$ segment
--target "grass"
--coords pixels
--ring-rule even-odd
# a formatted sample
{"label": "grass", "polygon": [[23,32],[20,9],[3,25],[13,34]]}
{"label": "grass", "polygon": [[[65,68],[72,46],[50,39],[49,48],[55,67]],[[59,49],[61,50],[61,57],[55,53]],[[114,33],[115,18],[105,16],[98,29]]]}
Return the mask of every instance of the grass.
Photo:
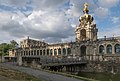
{"label": "grass", "polygon": [[[10,79],[20,81],[43,81],[31,75],[29,75],[25,73],[18,71],[10,69],[4,67],[0,67],[0,76],[3,76]],[[8,79],[8,81],[9,81],[9,80]]]}

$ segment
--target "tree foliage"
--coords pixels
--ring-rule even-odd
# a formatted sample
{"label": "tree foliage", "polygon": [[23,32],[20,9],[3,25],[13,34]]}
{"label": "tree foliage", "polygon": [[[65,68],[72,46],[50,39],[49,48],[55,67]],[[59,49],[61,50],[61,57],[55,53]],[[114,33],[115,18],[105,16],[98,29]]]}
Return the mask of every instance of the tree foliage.
{"label": "tree foliage", "polygon": [[0,46],[0,56],[8,55],[8,53],[10,49],[15,49],[18,45],[18,44],[15,40],[11,40],[13,41],[10,41],[10,43],[1,43]]}

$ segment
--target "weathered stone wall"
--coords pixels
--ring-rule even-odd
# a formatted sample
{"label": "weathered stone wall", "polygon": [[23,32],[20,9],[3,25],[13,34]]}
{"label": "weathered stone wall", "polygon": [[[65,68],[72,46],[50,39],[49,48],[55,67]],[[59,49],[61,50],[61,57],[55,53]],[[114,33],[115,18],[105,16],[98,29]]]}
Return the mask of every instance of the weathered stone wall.
{"label": "weathered stone wall", "polygon": [[82,71],[83,72],[104,72],[116,74],[120,74],[120,63],[111,61],[104,61],[100,62],[96,61],[90,61],[92,62],[88,62],[88,64],[86,66]]}

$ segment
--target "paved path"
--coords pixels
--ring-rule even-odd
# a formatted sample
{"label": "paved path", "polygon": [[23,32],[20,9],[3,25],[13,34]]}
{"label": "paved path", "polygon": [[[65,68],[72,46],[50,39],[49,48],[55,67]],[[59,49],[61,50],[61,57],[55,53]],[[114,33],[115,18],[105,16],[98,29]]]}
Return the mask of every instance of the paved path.
{"label": "paved path", "polygon": [[83,81],[81,80],[69,77],[61,76],[63,75],[54,74],[42,71],[33,69],[31,68],[21,67],[14,65],[16,64],[10,63],[4,63],[0,64],[0,66],[8,67],[9,68],[21,71],[21,72],[25,72],[26,73],[34,76],[43,80],[48,81]]}

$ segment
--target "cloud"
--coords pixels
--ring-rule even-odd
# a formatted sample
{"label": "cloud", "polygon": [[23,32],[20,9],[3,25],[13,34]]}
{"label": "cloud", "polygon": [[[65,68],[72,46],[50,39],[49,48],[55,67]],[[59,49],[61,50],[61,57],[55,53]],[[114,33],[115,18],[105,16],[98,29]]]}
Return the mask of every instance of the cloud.
{"label": "cloud", "polygon": [[12,6],[17,7],[22,7],[26,5],[29,0],[0,0],[0,5]]}
{"label": "cloud", "polygon": [[100,7],[110,8],[117,5],[118,4],[120,0],[98,0],[98,3]]}
{"label": "cloud", "polygon": [[96,9],[94,13],[95,13],[95,14],[98,18],[103,19],[108,17],[110,12],[109,12],[108,8],[104,8],[100,7]]}
{"label": "cloud", "polygon": [[49,10],[53,10],[56,9],[61,6],[62,6],[67,2],[70,0],[33,0],[33,4],[32,4],[34,8],[34,10],[47,10],[45,9]]}
{"label": "cloud", "polygon": [[[71,26],[70,22],[69,22],[67,17],[66,16],[64,12],[51,12],[51,14],[48,13],[50,12],[38,11],[33,11],[33,13],[27,17],[25,16],[21,13],[14,14],[5,20],[9,20],[4,24],[2,25],[0,29],[2,29],[0,30],[6,32],[12,36],[17,37],[21,37],[19,38],[26,36],[30,36],[34,38],[47,40],[49,42],[51,42],[51,39],[55,42],[59,41],[59,42],[63,40],[61,39],[65,39],[69,37],[69,36],[73,36],[74,34],[74,28],[72,27]],[[9,16],[8,13],[7,15]],[[1,18],[0,20],[2,21]],[[49,38],[50,40],[48,40]]]}
{"label": "cloud", "polygon": [[[18,38],[18,39],[22,38],[26,36],[29,36],[33,38],[44,40],[48,42],[58,42],[65,41],[65,43],[68,39],[68,41],[75,40],[75,35],[74,30],[77,24],[78,26],[79,24],[79,20],[78,20],[81,15],[83,15],[83,10],[84,6],[83,5],[86,1],[89,5],[89,9],[90,11],[89,13],[93,15],[98,17],[98,18],[102,19],[106,18],[111,15],[110,12],[111,14],[110,8],[114,7],[119,1],[117,0],[97,0],[96,5],[94,0],[0,0],[0,5],[3,5],[8,8],[13,8],[17,9],[17,10],[13,12],[9,10],[4,10],[0,12],[0,32],[7,34],[5,36],[7,37],[4,37],[0,36],[8,41],[7,36],[11,37],[12,38]],[[117,23],[119,19],[116,17],[111,17],[111,21],[113,21],[113,23]]]}
{"label": "cloud", "polygon": [[112,37],[114,34],[115,37],[120,36],[120,32],[119,34],[120,30],[120,25],[117,25],[113,27],[108,28],[110,27],[106,27],[103,31],[102,29],[98,34],[99,38],[103,38],[103,36]]}
{"label": "cloud", "polygon": [[84,3],[88,2],[87,3],[89,4],[89,8],[90,12],[92,12],[96,9],[97,5],[95,4],[93,0],[70,0],[69,4],[70,6],[70,7],[67,12],[69,14],[74,17],[78,17],[82,15],[83,13]]}
{"label": "cloud", "polygon": [[120,20],[120,18],[118,17],[111,17],[111,21],[115,24],[119,22]]}

